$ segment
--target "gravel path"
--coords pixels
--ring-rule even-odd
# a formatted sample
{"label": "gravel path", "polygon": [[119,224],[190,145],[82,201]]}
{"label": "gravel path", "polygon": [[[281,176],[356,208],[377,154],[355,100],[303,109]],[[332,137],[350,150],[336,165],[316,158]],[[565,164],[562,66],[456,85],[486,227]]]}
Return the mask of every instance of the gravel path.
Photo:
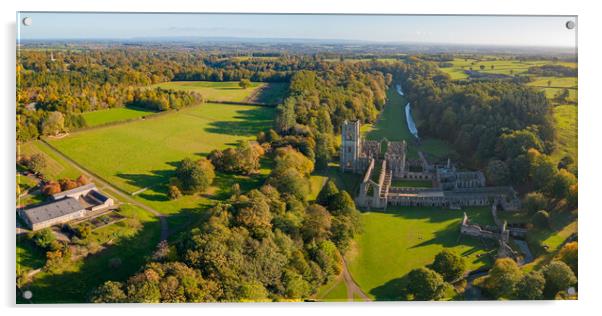
{"label": "gravel path", "polygon": [[354,280],[348,270],[346,261],[343,257],[343,279],[345,283],[347,290],[347,297],[348,301],[354,301],[354,294],[360,297],[364,301],[371,301],[370,297],[364,293]]}

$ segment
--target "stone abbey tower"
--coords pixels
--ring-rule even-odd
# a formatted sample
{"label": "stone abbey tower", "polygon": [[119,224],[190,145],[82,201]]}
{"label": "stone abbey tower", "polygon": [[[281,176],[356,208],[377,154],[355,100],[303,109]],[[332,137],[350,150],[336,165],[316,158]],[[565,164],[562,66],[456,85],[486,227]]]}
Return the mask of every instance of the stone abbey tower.
{"label": "stone abbey tower", "polygon": [[360,153],[361,148],[360,125],[358,121],[352,122],[345,121],[342,126],[342,140],[340,158],[340,166],[343,171],[348,171],[357,172],[356,166]]}

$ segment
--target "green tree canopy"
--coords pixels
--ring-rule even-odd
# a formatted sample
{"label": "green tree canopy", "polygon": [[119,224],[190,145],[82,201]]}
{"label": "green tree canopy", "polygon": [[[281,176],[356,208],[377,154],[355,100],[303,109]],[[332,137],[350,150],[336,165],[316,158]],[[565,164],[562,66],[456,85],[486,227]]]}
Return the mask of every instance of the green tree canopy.
{"label": "green tree canopy", "polygon": [[484,282],[484,284],[489,293],[496,298],[511,298],[514,294],[517,284],[522,277],[522,273],[515,261],[509,258],[500,258],[502,259],[497,259]]}
{"label": "green tree canopy", "polygon": [[576,284],[577,280],[576,276],[568,265],[564,262],[555,260],[553,261],[542,269],[546,282],[544,292],[547,298],[553,298],[559,291],[563,291]]}
{"label": "green tree canopy", "polygon": [[578,242],[574,241],[575,242],[570,242],[565,244],[561,249],[558,255],[558,258],[569,266],[576,276],[578,273]]}
{"label": "green tree canopy", "polygon": [[436,272],[430,269],[424,267],[415,269],[409,272],[408,276],[407,291],[414,296],[414,300],[419,300],[423,301],[430,300],[437,300],[443,297],[446,288],[446,284],[441,276]]}
{"label": "green tree canopy", "polygon": [[500,160],[491,160],[488,164],[485,172],[488,182],[494,185],[498,186],[503,185],[508,185],[510,178],[510,171],[508,165],[504,162]]}
{"label": "green tree canopy", "polygon": [[127,297],[123,289],[123,283],[111,281],[107,281],[101,285],[101,286],[94,290],[90,298],[90,302],[95,303],[123,303],[127,302]]}
{"label": "green tree canopy", "polygon": [[538,271],[533,271],[526,274],[521,278],[517,284],[516,289],[516,298],[523,300],[537,300],[543,298],[543,292],[545,284],[545,279],[542,273]]}
{"label": "green tree canopy", "polygon": [[251,81],[248,79],[244,79],[244,78],[239,81],[239,85],[242,89],[246,89],[251,86]]}
{"label": "green tree canopy", "polygon": [[334,181],[329,178],[324,185],[318,195],[316,199],[316,202],[324,206],[328,206],[329,205],[331,200],[339,191]]}
{"label": "green tree canopy", "polygon": [[467,265],[465,259],[455,253],[448,250],[443,250],[436,255],[432,267],[432,269],[438,273],[443,277],[445,281],[450,282],[456,280],[464,275],[465,270],[466,272]]}
{"label": "green tree canopy", "polygon": [[205,191],[213,182],[215,175],[214,168],[210,161],[204,158],[194,161],[190,158],[186,158],[180,162],[175,172],[176,176],[180,182],[184,193],[191,194]]}
{"label": "green tree canopy", "polygon": [[308,207],[306,211],[306,217],[303,224],[302,232],[305,240],[322,240],[328,238],[330,233],[330,229],[332,224],[332,217],[328,211],[322,206],[318,204],[313,204]]}

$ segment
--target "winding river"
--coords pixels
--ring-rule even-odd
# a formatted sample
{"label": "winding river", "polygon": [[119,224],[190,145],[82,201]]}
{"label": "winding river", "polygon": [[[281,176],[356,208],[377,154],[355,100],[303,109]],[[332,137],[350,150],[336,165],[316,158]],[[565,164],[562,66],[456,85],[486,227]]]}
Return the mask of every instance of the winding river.
{"label": "winding river", "polygon": [[[419,138],[417,129],[411,112],[411,108],[410,103],[407,103],[405,107],[405,113],[407,125],[409,130],[412,135],[418,139]],[[396,89],[397,93],[401,96],[405,95],[404,94],[401,88],[401,85],[397,84]]]}

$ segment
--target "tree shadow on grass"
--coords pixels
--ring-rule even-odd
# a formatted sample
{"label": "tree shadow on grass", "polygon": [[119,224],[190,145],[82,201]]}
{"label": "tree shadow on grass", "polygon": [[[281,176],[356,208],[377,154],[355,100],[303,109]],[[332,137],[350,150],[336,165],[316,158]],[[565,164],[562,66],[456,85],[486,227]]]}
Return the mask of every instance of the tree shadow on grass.
{"label": "tree shadow on grass", "polygon": [[427,220],[431,223],[438,223],[453,220],[458,222],[458,228],[464,212],[466,212],[471,221],[486,225],[493,224],[493,220],[491,216],[491,211],[487,208],[470,208],[463,210],[452,210],[447,208],[424,206],[426,207],[394,207],[384,210],[371,210],[371,212],[378,213],[390,214],[394,216],[406,219],[423,220]]}
{"label": "tree shadow on grass", "polygon": [[210,214],[208,211],[214,204],[202,204],[197,208],[185,208],[181,209],[178,213],[173,214],[167,217],[167,219],[170,229],[170,235],[168,239],[171,242],[176,241],[183,237],[182,233],[188,231],[193,227],[198,227],[202,223],[208,219]]}
{"label": "tree shadow on grass", "polygon": [[[55,273],[47,273],[43,272],[34,278],[33,282],[26,287],[33,293],[32,303],[83,303],[87,302],[92,291],[106,281],[125,281],[142,267],[154,250],[160,239],[160,226],[158,220],[155,219],[144,223],[135,235],[127,237],[120,237],[118,241],[97,253],[86,257],[80,261],[71,264],[71,270]],[[117,257],[122,262],[117,266],[110,266],[110,260]],[[17,303],[29,303],[18,296]]]}
{"label": "tree shadow on grass", "polygon": [[407,300],[408,294],[406,289],[408,281],[407,273],[404,276],[390,280],[383,284],[370,290],[370,294],[374,295],[375,299],[378,301],[403,301]]}
{"label": "tree shadow on grass", "polygon": [[211,197],[213,199],[224,200],[230,197],[232,193],[231,189],[234,184],[238,183],[240,187],[241,192],[246,192],[250,190],[258,188],[266,181],[267,175],[262,174],[242,175],[232,174],[219,172],[217,175],[212,186],[219,188]]}
{"label": "tree shadow on grass", "polygon": [[[119,173],[115,175],[122,179],[126,180],[127,184],[140,188],[147,188],[152,187],[154,188],[158,186],[165,185],[165,186],[169,183],[169,179],[174,176],[175,169],[166,169],[162,170],[152,170],[147,174],[133,174]],[[178,162],[170,162],[167,164],[173,165],[177,165]]]}
{"label": "tree shadow on grass", "polygon": [[[475,238],[470,236],[461,235],[458,223],[452,223],[446,227],[435,232],[435,237],[417,244],[409,248],[418,248],[433,245],[441,246],[444,248],[451,248],[462,245],[470,248],[462,252],[460,255],[466,258],[482,250],[487,252],[496,248],[496,242],[492,240]],[[487,265],[491,263],[487,255],[483,255],[478,257],[479,258],[473,262],[485,265]]]}
{"label": "tree shadow on grass", "polygon": [[237,111],[237,114],[234,118],[238,120],[228,121],[212,121],[205,130],[210,133],[239,136],[254,136],[260,131],[269,129],[271,127],[273,120],[273,111],[269,110],[265,107],[249,107],[249,109]]}
{"label": "tree shadow on grass", "polygon": [[288,88],[285,83],[271,83],[257,91],[257,95],[253,98],[255,102],[267,104],[272,105],[278,104],[283,102],[284,96],[286,95]]}

